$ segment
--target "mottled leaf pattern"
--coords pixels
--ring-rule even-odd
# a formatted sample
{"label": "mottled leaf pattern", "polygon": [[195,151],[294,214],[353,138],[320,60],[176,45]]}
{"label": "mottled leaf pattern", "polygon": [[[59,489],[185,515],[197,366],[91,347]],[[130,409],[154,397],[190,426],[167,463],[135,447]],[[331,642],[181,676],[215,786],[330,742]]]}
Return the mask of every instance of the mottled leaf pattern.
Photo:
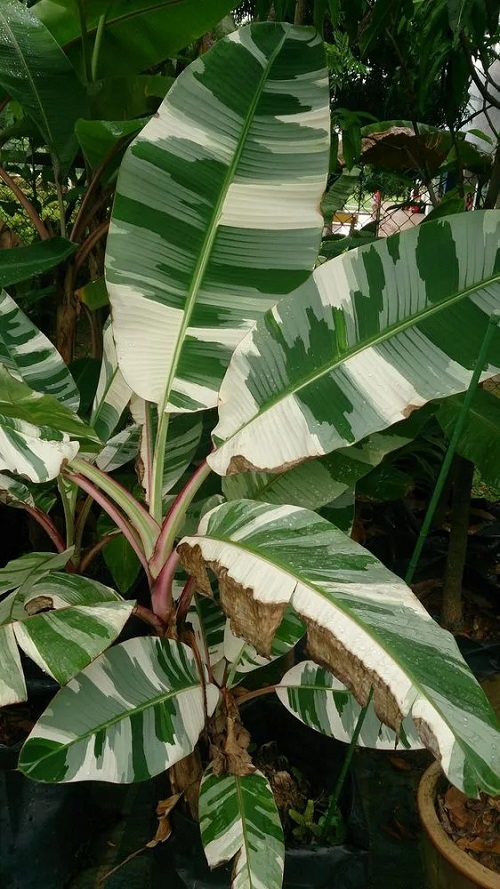
{"label": "mottled leaf pattern", "polygon": [[199,651],[205,662],[209,662],[211,666],[220,662],[224,655],[224,634],[226,622],[226,618],[219,605],[215,600],[208,597],[195,594],[188,615],[188,619],[192,626],[196,636]]}
{"label": "mottled leaf pattern", "polygon": [[[98,658],[60,690],[33,729],[20,754],[19,769],[34,780],[49,782],[69,782],[83,780],[97,780],[115,783],[128,783],[145,780],[162,772],[192,751],[205,722],[203,692],[194,657],[190,649],[181,643],[149,637],[131,639],[114,647]],[[218,690],[212,684],[206,683],[207,713],[212,714],[218,699]]]}
{"label": "mottled leaf pattern", "polygon": [[108,442],[118,423],[122,414],[130,400],[131,394],[131,388],[126,384],[118,365],[115,344],[110,319],[104,324],[103,339],[103,355],[98,385],[93,405],[90,422],[103,442]]}
{"label": "mottled leaf pattern", "polygon": [[284,837],[279,815],[271,788],[266,777],[259,770],[244,776],[226,775],[218,776],[208,769],[201,783],[199,806],[201,836],[208,864],[213,867],[235,858],[230,889],[281,889],[284,866]]}
{"label": "mottled leaf pattern", "polygon": [[[457,446],[458,453],[470,460],[476,465],[484,482],[495,487],[500,486],[500,400],[493,392],[477,389],[472,404],[468,411],[463,430],[459,438]],[[436,415],[437,419],[447,434],[451,436],[463,404],[464,396],[458,395],[444,401],[441,405]]]}
{"label": "mottled leaf pattern", "polygon": [[[285,707],[306,725],[324,734],[347,743],[351,741],[361,711],[361,707],[350,690],[329,672],[310,660],[297,664],[283,676],[276,690],[276,694]],[[407,717],[401,724],[398,735],[379,721],[371,703],[364,719],[357,745],[379,749],[418,749],[423,746],[415,731],[411,717]]]}
{"label": "mottled leaf pattern", "polygon": [[0,502],[14,506],[22,507],[24,505],[35,508],[35,501],[31,492],[27,486],[18,480],[6,475],[2,473],[0,476]]}
{"label": "mottled leaf pattern", "polygon": [[[245,469],[274,471],[309,457],[316,457],[353,443],[402,419],[426,401],[467,389],[491,312],[500,309],[500,212],[492,210],[444,218],[349,252],[320,266],[303,286],[278,304],[259,321],[236,350],[220,391],[220,421],[213,434],[219,449],[207,459],[219,474]],[[500,371],[493,362],[500,353],[500,328],[496,333],[483,379]]]}
{"label": "mottled leaf pattern", "polygon": [[284,655],[301,639],[305,632],[305,626],[291,607],[287,607],[273,640],[269,657],[264,657],[258,654],[255,647],[240,637],[235,636],[231,629],[230,622],[226,621],[224,632],[224,646],[223,650],[224,656],[231,666],[232,673],[237,681],[241,680],[240,674],[245,674],[267,664],[271,661]]}
{"label": "mottled leaf pattern", "polygon": [[71,441],[70,437],[86,440],[88,448],[96,438],[95,433],[81,421],[79,417],[52,396],[33,391],[29,386],[11,376],[5,367],[0,364],[0,469],[24,476],[34,482],[43,482],[55,478],[59,473],[63,461],[69,461],[75,457],[79,448],[78,441]]}
{"label": "mottled leaf pattern", "polygon": [[141,432],[141,427],[135,423],[128,426],[120,432],[110,438],[106,445],[96,458],[96,464],[98,468],[109,473],[114,471],[137,457],[140,442]]}
{"label": "mottled leaf pattern", "polygon": [[106,273],[119,364],[128,385],[143,398],[173,412],[198,410],[216,405],[218,387],[235,345],[263,312],[305,280],[316,259],[323,221],[318,208],[328,169],[329,119],[328,80],[321,40],[314,31],[285,24],[261,23],[243,27],[217,43],[179,75],[156,115],[131,144],[121,166],[107,246]]}
{"label": "mottled leaf pattern", "polygon": [[[113,590],[89,579],[72,575],[50,573],[33,584],[25,581],[23,585],[0,602],[0,653],[2,665],[5,657],[11,659],[10,647],[14,637],[21,649],[44,671],[61,684],[65,683],[87,665],[115,640],[133,610],[135,602],[125,602]],[[3,691],[5,696],[0,698],[1,706],[12,701],[7,701],[8,683],[4,673]]]}
{"label": "mottled leaf pattern", "polygon": [[27,691],[20,657],[13,627],[10,625],[0,626],[0,707],[21,702],[27,700]]}
{"label": "mottled leaf pattern", "polygon": [[[22,587],[22,592],[26,593],[33,584],[50,572],[64,567],[73,553],[73,547],[62,553],[44,552],[31,552],[7,563],[4,568],[0,569],[0,594]],[[3,603],[0,603],[0,615],[2,614]],[[0,624],[3,620],[0,616]]]}
{"label": "mottled leaf pattern", "polygon": [[431,749],[451,781],[472,795],[481,787],[494,794],[500,792],[500,751],[498,723],[486,697],[468,669],[452,636],[439,627],[406,585],[373,556],[324,519],[310,511],[290,506],[277,506],[245,500],[225,503],[203,517],[197,536],[183,538],[178,548],[183,564],[196,578],[198,589],[210,595],[206,565],[217,574],[222,607],[231,620],[233,631],[249,640],[261,654],[267,654],[286,605],[290,604],[308,626],[307,648],[312,658],[327,666],[352,688],[360,703],[366,702],[372,684],[374,688],[374,709],[380,719],[396,731],[404,718],[410,714],[422,742]]}
{"label": "mottled leaf pattern", "polygon": [[226,499],[239,499],[246,498],[278,504],[298,505],[311,509],[317,509],[330,503],[354,487],[357,481],[378,465],[386,454],[401,447],[410,440],[401,434],[392,434],[390,430],[383,434],[374,434],[364,441],[349,448],[343,448],[333,453],[299,465],[282,473],[254,473],[248,472],[229,475],[223,479],[223,489]]}

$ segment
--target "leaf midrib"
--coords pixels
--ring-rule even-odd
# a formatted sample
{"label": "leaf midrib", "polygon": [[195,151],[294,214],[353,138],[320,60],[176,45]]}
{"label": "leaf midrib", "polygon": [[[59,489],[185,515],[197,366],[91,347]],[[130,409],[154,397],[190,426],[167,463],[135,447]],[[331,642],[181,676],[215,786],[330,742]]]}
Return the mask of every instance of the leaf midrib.
{"label": "leaf midrib", "polygon": [[[298,393],[326,375],[334,371],[352,358],[372,348],[382,344],[393,337],[447,309],[451,306],[470,296],[475,292],[496,283],[500,283],[500,272],[499,272],[466,289],[453,294],[436,305],[424,308],[420,313],[411,315],[402,323],[389,325],[381,332],[367,339],[339,357],[333,362],[325,363],[305,377],[296,385],[292,385],[280,391],[247,420],[243,423],[225,439],[221,440],[217,446],[220,450],[237,436],[245,429],[275,406],[289,397]],[[357,249],[364,250],[372,249],[372,244]],[[489,317],[485,314],[485,323]],[[258,471],[267,471],[263,469]]]}
{"label": "leaf midrib", "polygon": [[219,219],[236,171],[238,167],[257,108],[271,69],[288,36],[291,26],[283,27],[283,32],[280,40],[268,59],[263,69],[262,74],[242,127],[233,156],[222,185],[218,199],[215,203],[211,217],[207,225],[207,232],[192,276],[191,283],[184,308],[182,324],[179,331],[175,348],[170,364],[170,368],[163,399],[159,406],[159,414],[164,415],[171,392],[184,344],[185,335],[191,319],[207,266],[211,257],[212,247],[219,229]]}

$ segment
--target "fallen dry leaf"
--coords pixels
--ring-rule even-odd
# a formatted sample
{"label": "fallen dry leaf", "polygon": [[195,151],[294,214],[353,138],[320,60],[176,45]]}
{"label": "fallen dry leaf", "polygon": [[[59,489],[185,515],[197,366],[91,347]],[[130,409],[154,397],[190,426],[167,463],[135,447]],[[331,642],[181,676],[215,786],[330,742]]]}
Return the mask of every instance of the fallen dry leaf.
{"label": "fallen dry leaf", "polygon": [[183,794],[178,793],[164,800],[160,800],[157,805],[156,812],[158,819],[158,825],[156,833],[153,839],[145,845],[149,848],[153,848],[160,843],[164,842],[171,836],[172,829],[169,815]]}

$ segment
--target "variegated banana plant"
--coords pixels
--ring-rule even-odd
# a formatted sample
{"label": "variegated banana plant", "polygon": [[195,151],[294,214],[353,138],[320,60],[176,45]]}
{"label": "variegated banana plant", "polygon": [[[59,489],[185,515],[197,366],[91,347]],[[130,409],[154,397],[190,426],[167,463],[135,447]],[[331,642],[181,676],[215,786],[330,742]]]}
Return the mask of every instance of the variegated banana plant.
{"label": "variegated banana plant", "polygon": [[[181,74],[161,107],[128,149],[121,167],[107,249],[107,281],[112,311],[104,336],[105,355],[91,418],[80,419],[74,382],[57,353],[5,293],[0,304],[0,463],[3,497],[24,508],[44,526],[60,555],[31,554],[0,571],[0,607],[1,701],[6,704],[26,697],[17,645],[63,686],[33,729],[20,754],[19,768],[36,781],[141,781],[172,767],[193,752],[202,731],[214,752],[203,776],[193,773],[187,783],[199,782],[201,834],[210,866],[235,858],[232,885],[241,889],[280,889],[283,873],[284,837],[269,781],[252,763],[236,706],[267,690],[308,727],[346,741],[351,738],[362,706],[373,696],[358,743],[381,747],[428,746],[452,782],[469,794],[500,792],[500,738],[497,720],[449,634],[435,623],[408,587],[349,536],[348,510],[357,481],[409,439],[405,418],[427,402],[466,391],[490,316],[500,308],[500,212],[479,211],[443,219],[350,252],[314,268],[322,227],[320,201],[327,179],[330,129],[328,81],[320,38],[311,29],[270,23],[245,26],[222,40]],[[92,502],[109,517],[135,553],[150,591],[150,608],[141,607],[81,575],[103,543],[89,545],[85,524]],[[246,675],[291,652],[305,633],[310,660],[297,662],[270,686],[247,692]],[[65,541],[38,497],[39,485],[56,477],[66,516]],[[147,622],[147,634],[112,645],[132,609]],[[142,495],[119,483],[114,472],[135,459]],[[497,330],[483,378],[499,373],[500,334]]]}

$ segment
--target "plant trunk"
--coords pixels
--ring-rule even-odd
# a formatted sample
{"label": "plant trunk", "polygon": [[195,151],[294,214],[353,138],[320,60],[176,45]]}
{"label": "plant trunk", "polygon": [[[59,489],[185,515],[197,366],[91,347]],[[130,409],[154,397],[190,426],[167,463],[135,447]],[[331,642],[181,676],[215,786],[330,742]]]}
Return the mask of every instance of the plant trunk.
{"label": "plant trunk", "polygon": [[305,0],[297,0],[295,8],[294,25],[304,25],[305,9]]}
{"label": "plant trunk", "polygon": [[77,304],[74,292],[74,285],[73,268],[70,266],[67,270],[64,280],[64,284],[59,295],[56,320],[56,347],[67,365],[71,363],[74,357],[74,353],[76,334],[77,312]]}
{"label": "plant trunk", "polygon": [[474,463],[455,455],[453,469],[453,480],[451,522],[450,537],[443,592],[442,613],[442,625],[450,630],[456,629],[463,621],[462,582],[466,556],[469,521],[470,504],[474,467]]}

